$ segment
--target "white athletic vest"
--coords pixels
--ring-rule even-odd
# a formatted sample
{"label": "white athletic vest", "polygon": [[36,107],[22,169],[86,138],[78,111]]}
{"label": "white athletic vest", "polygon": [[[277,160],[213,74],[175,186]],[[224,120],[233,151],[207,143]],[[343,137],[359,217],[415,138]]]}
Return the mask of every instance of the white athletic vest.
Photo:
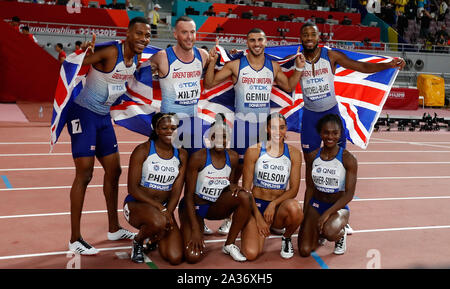
{"label": "white athletic vest", "polygon": [[[272,63],[270,59],[266,55],[264,66],[258,71],[254,70],[250,65],[246,56],[244,56],[240,59],[239,74],[238,79],[234,85],[235,95],[235,113],[241,113],[245,115],[253,113],[257,116],[261,113],[265,115],[266,118],[270,111],[270,99],[274,78]],[[254,121],[248,120],[252,122],[258,122],[258,118]]]}
{"label": "white athletic vest", "polygon": [[82,90],[74,101],[81,106],[101,115],[105,115],[109,114],[111,105],[117,100],[117,98],[126,92],[126,83],[132,79],[137,66],[138,60],[136,55],[134,58],[133,64],[129,67],[125,66],[123,55],[123,43],[113,42],[114,43],[109,45],[115,45],[118,50],[118,55],[116,64],[113,70],[107,73],[99,71],[92,64],[86,78],[86,82]]}
{"label": "white athletic vest", "polygon": [[173,112],[179,114],[186,114],[189,116],[197,116],[197,104],[200,97],[201,90],[200,81],[203,72],[202,59],[199,50],[194,46],[194,58],[192,62],[186,63],[178,59],[174,52],[172,47],[166,48],[169,66],[169,70],[167,75],[159,79],[162,95],[161,108],[161,112]]}
{"label": "white athletic vest", "polygon": [[328,48],[322,47],[319,60],[314,65],[314,75],[312,71],[312,64],[306,60],[305,68],[301,78],[301,85],[304,103],[305,108],[311,111],[320,112],[325,111],[335,106],[337,103],[335,95],[334,82],[334,75],[328,55]]}
{"label": "white athletic vest", "polygon": [[343,151],[344,149],[340,147],[339,151],[335,158],[328,161],[321,159],[320,155],[322,148],[320,148],[313,162],[312,169],[312,177],[315,187],[320,191],[326,193],[336,193],[340,191],[345,191],[345,184],[346,170],[343,165],[342,160]]}
{"label": "white athletic vest", "polygon": [[229,179],[231,172],[231,166],[229,156],[227,151],[225,151],[226,155],[226,162],[223,168],[217,168],[213,165],[210,154],[210,150],[206,148],[207,154],[207,159],[204,167],[198,174],[195,193],[201,198],[209,201],[214,202],[219,198],[221,194],[223,189],[230,184]]}
{"label": "white athletic vest", "polygon": [[178,149],[174,147],[173,150],[173,157],[169,159],[162,158],[157,154],[154,142],[151,141],[149,153],[147,158],[143,164],[142,171],[141,186],[157,190],[164,191],[170,191],[172,188],[172,186],[179,173],[179,168],[180,162]]}
{"label": "white athletic vest", "polygon": [[273,157],[268,154],[266,150],[266,144],[262,143],[259,157],[255,165],[254,176],[253,184],[256,186],[269,189],[275,189],[279,190],[286,189],[289,180],[291,168],[291,163],[288,145],[284,143],[284,150],[283,155],[277,157]]}

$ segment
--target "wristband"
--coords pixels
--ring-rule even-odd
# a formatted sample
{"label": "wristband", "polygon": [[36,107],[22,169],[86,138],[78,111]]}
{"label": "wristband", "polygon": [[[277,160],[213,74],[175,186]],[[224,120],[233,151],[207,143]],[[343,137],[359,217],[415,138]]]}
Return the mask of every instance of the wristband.
{"label": "wristband", "polygon": [[303,68],[305,67],[299,68],[296,66],[295,65],[295,70],[299,71],[300,72],[301,72],[305,69]]}

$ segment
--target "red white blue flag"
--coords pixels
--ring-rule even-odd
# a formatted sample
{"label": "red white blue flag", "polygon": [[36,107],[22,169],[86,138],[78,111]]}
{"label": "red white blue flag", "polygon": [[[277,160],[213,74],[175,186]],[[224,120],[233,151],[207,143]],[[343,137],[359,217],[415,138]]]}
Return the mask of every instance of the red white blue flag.
{"label": "red white blue flag", "polygon": [[[398,69],[387,69],[380,72],[367,74],[357,72],[338,66],[335,75],[335,89],[341,115],[345,123],[345,128],[347,139],[356,145],[365,149],[369,142],[370,136],[391,88],[398,73]],[[157,52],[160,48],[149,46],[144,51],[141,60],[141,64],[135,74],[134,79],[127,84],[127,92],[118,99],[111,107],[111,115],[115,123],[138,133],[149,136],[151,132],[151,116],[160,110],[161,94],[158,80],[152,77],[151,68],[149,61],[150,56]],[[55,144],[66,122],[65,116],[67,109],[83,87],[86,71],[80,67],[85,53],[77,55],[71,53],[62,66],[54,101],[54,107],[51,130],[52,138],[51,145]],[[203,89],[198,105],[198,116],[207,122],[214,122],[216,113],[223,113],[227,116],[234,113],[234,92],[232,80],[228,80],[208,90]],[[286,117],[289,131],[300,132],[303,107],[303,101],[300,83],[293,93],[286,93],[275,85],[272,90],[271,103],[271,110],[280,112]],[[295,58],[298,48],[297,44],[288,46],[267,47],[265,51],[267,55],[277,61],[288,76],[293,72]],[[337,49],[352,59],[365,62],[389,62],[391,58],[383,56],[360,53]],[[220,55],[215,68],[220,69],[226,62],[243,56],[245,52],[232,55],[228,54],[223,48],[217,47]],[[232,125],[234,121],[227,119],[228,123]]]}

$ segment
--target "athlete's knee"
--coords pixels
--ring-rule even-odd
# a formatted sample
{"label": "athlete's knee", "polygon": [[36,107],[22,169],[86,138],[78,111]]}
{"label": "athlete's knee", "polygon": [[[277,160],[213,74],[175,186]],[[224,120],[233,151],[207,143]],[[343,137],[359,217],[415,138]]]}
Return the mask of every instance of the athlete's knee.
{"label": "athlete's knee", "polygon": [[105,175],[110,178],[113,179],[119,179],[122,172],[122,169],[120,165],[109,168],[105,171]]}
{"label": "athlete's knee", "polygon": [[93,167],[92,169],[88,169],[80,170],[76,172],[76,177],[75,177],[77,181],[79,181],[85,185],[89,184],[93,176]]}
{"label": "athlete's knee", "polygon": [[287,203],[286,208],[288,216],[288,217],[292,223],[296,223],[299,224],[302,222],[303,218],[303,213],[300,204],[295,200],[293,199]]}
{"label": "athlete's knee", "polygon": [[239,201],[240,206],[250,209],[251,209],[252,200],[252,196],[248,191],[240,190],[237,195],[237,197]]}
{"label": "athlete's knee", "polygon": [[337,241],[343,236],[344,232],[344,228],[342,228],[339,226],[335,224],[329,224],[325,226],[324,226],[322,235],[329,241]]}
{"label": "athlete's knee", "polygon": [[182,263],[183,259],[183,254],[180,252],[169,252],[167,260],[171,265],[178,265]]}
{"label": "athlete's knee", "polygon": [[298,247],[299,255],[302,257],[309,257],[314,248],[313,247],[306,244],[301,244],[303,243],[299,244],[299,249]]}
{"label": "athlete's knee", "polygon": [[259,255],[260,252],[256,246],[242,246],[241,251],[244,256],[245,256],[248,261],[252,261],[256,259]]}

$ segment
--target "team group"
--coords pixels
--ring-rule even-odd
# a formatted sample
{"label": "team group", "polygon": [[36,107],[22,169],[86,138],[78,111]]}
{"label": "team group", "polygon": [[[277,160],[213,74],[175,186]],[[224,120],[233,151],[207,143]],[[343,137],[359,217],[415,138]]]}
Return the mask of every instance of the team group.
{"label": "team group", "polygon": [[[131,261],[142,263],[147,250],[158,249],[163,259],[174,265],[185,262],[198,263],[206,254],[204,235],[212,231],[205,225],[204,220],[225,220],[220,229],[228,236],[221,250],[237,261],[255,260],[263,251],[265,239],[272,233],[281,235],[281,257],[287,259],[295,256],[291,236],[298,231],[298,254],[305,258],[326,240],[335,242],[334,254],[343,254],[346,249],[346,239],[349,217],[348,203],[353,199],[357,177],[357,160],[346,148],[346,137],[334,90],[334,75],[337,65],[365,73],[371,73],[391,68],[403,69],[404,60],[398,59],[383,63],[368,63],[351,60],[342,53],[318,46],[320,33],[315,24],[306,23],[301,27],[300,36],[303,52],[297,52],[292,73],[288,78],[277,62],[270,59],[264,52],[267,41],[264,31],[256,27],[247,33],[247,54],[226,63],[220,70],[216,69],[218,54],[215,48],[208,51],[195,47],[196,27],[192,18],[184,16],[177,19],[174,28],[175,45],[159,51],[150,58],[153,76],[159,79],[162,98],[160,111],[152,117],[152,133],[149,140],[137,146],[131,154],[128,170],[128,194],[123,203],[123,212],[127,221],[140,232],[133,233],[119,226],[118,217],[118,186],[121,170],[118,146],[110,115],[110,107],[126,90],[126,83],[132,79],[141,55],[151,38],[150,25],[145,18],[137,17],[130,20],[126,40],[95,49],[95,34],[91,42],[83,43],[83,49],[88,50],[82,64],[91,66],[84,87],[69,108],[67,126],[71,138],[72,150],[76,171],[70,194],[71,206],[71,235],[69,250],[82,255],[94,255],[100,252],[81,237],[80,224],[85,193],[93,174],[95,158],[99,160],[104,170],[103,190],[107,206],[109,228],[107,235],[108,240],[132,239]],[[303,90],[304,108],[301,123],[301,149],[286,143],[287,123],[282,113],[270,113],[270,97],[273,85],[291,93],[299,82]],[[234,114],[216,113],[214,122],[207,125],[196,116],[202,77],[204,88],[211,89],[230,78],[235,88]],[[302,154],[304,159],[306,187],[303,208],[296,199],[300,187]],[[173,214],[178,207],[179,226]],[[239,233],[241,240],[239,248],[235,243]],[[182,140],[182,145],[175,145],[175,140]],[[184,196],[180,199],[184,187]]]}

